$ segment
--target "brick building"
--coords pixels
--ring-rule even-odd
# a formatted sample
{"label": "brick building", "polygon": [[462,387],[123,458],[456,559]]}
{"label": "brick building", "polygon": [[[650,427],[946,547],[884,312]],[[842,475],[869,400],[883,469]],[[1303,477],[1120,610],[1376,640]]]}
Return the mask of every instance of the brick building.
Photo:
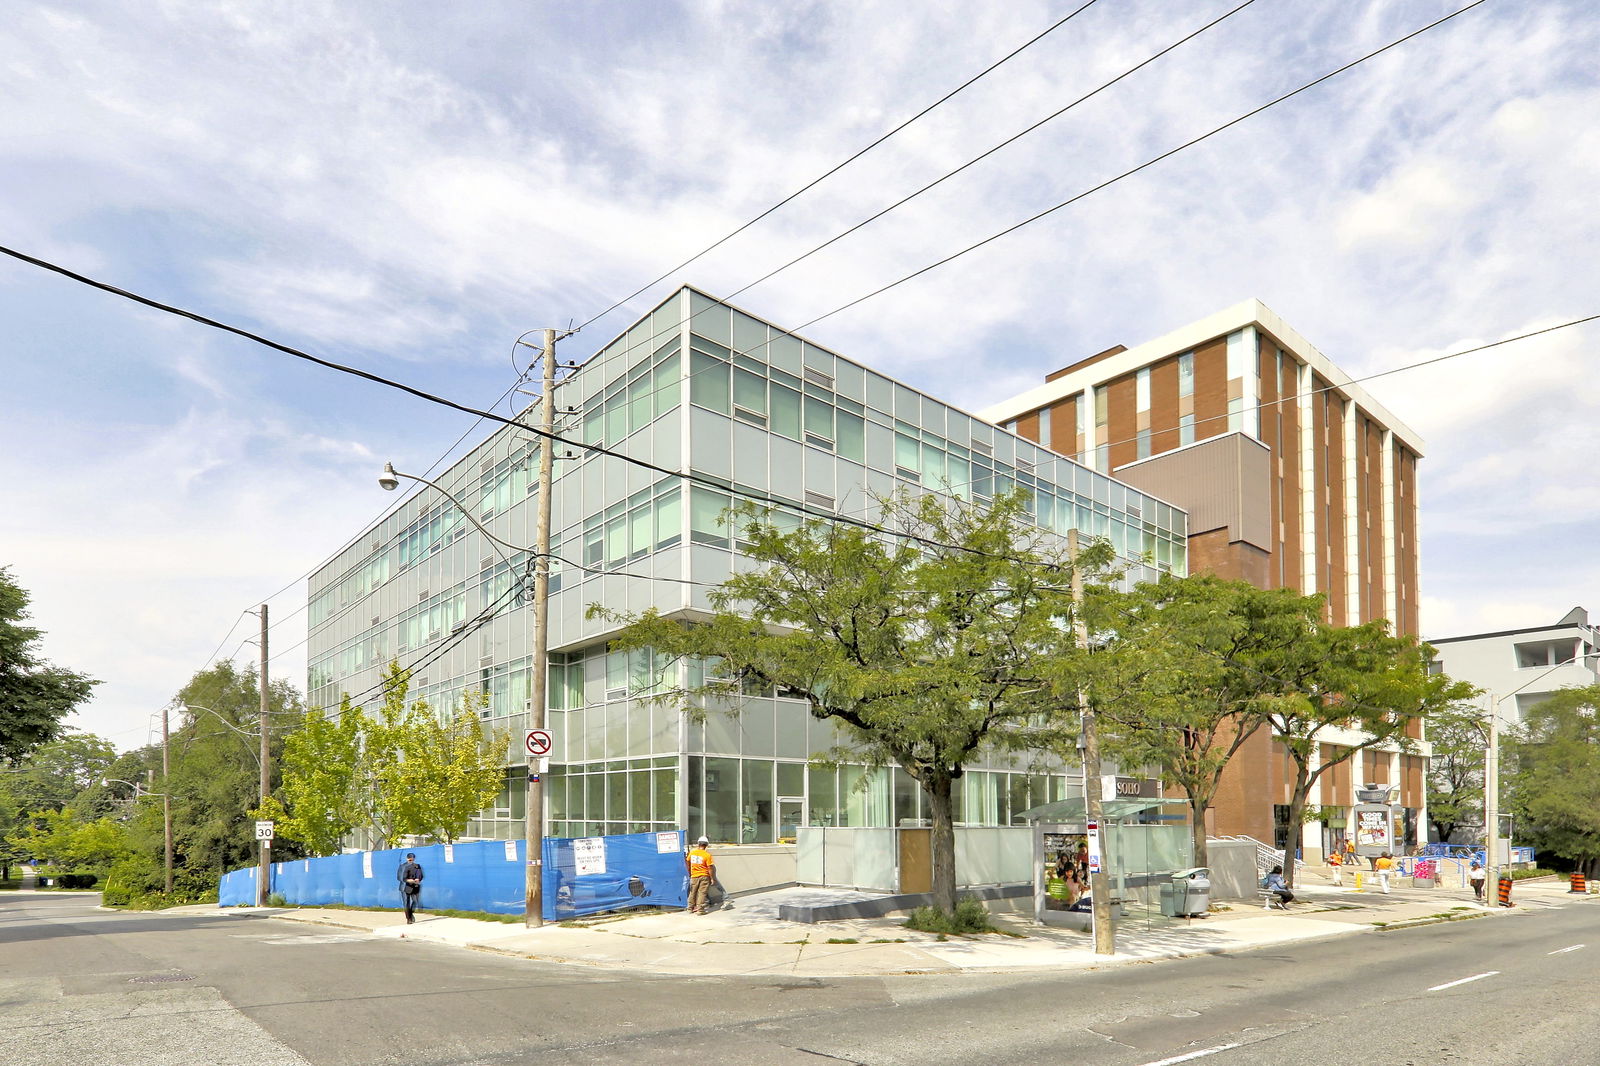
{"label": "brick building", "polygon": [[[1423,441],[1270,309],[1251,299],[1132,348],[1116,346],[1050,374],[1043,384],[983,411],[982,416],[1092,468],[1189,510],[1189,568],[1268,587],[1326,594],[1330,621],[1343,626],[1382,617],[1399,633],[1418,633],[1417,465]],[[1231,763],[1208,821],[1214,835],[1245,834],[1283,847],[1290,835],[1285,816],[1291,770],[1279,744],[1262,731]],[[1372,750],[1325,775],[1313,800],[1331,813],[1325,823],[1308,825],[1301,840],[1308,859],[1343,835],[1353,785],[1375,782],[1397,786],[1409,838],[1424,826],[1424,754]],[[1353,739],[1329,734],[1325,748]]]}

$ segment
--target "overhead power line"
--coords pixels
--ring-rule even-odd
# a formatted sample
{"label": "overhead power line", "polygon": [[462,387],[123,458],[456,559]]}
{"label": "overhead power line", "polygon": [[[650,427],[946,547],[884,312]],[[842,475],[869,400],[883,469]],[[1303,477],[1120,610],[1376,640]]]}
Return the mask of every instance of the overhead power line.
{"label": "overhead power line", "polygon": [[[730,483],[688,471],[673,470],[605,446],[574,440],[489,411],[482,411],[377,374],[324,359],[184,309],[173,307],[85,276],[60,266],[0,245],[0,252],[98,289],[116,294],[144,305],[235,334],[297,358],[390,387],[430,402],[515,428],[576,449],[609,456],[658,474],[726,492],[736,492],[754,501],[836,523],[900,537],[926,546],[954,550],[967,549],[811,506],[799,501],[748,488],[733,489]],[[1421,361],[1417,366],[1427,365],[1523,339],[1590,322],[1599,317],[1591,315],[1513,338]],[[1381,373],[1397,373],[1411,367],[1397,367]]]}
{"label": "overhead power line", "polygon": [[1070,21],[1099,0],[1088,1],[910,117],[879,136],[862,148],[692,256],[585,321],[577,329],[582,329],[607,315],[654,286],[702,258],[731,239],[772,214],[888,140]]}
{"label": "overhead power line", "polygon": [[[1361,376],[1307,391],[1307,398],[1341,391],[1352,385],[1366,382],[1529,339],[1560,330],[1600,320],[1600,313],[1570,320],[1484,344]],[[1274,400],[1257,403],[1255,410],[1265,412],[1279,406],[1297,403],[1300,398],[1300,393],[1293,393]],[[1135,436],[1104,442],[1097,442],[1096,447],[1111,447],[1135,442],[1139,439]],[[1226,413],[1195,420],[1196,429],[1211,422],[1226,421],[1230,416]],[[1050,404],[1023,413],[1027,414],[1045,410]]]}
{"label": "overhead power line", "polygon": [[[481,410],[372,372],[338,363],[272,340],[250,331],[101,282],[61,266],[0,245],[1,253],[151,308],[179,316],[250,340],[282,353],[397,390],[434,404],[481,417],[560,444],[592,453],[605,455],[664,476],[701,484],[725,492],[733,491],[731,484],[690,472],[674,470],[605,446],[571,439],[493,412]],[[749,489],[739,489],[740,494],[763,503],[830,521],[897,535],[933,547],[952,547],[917,535],[882,529],[862,520],[809,506],[803,502]]]}
{"label": "overhead power line", "polygon": [[[790,329],[773,326],[775,333],[797,339],[800,331],[902,285],[1002,238],[1169,158],[1396,47],[1481,5],[1485,0],[1475,1],[1310,81],[1211,130],[1164,152],[1130,169],[1076,194],[1068,199],[896,280]],[[1240,10],[1241,5],[1141,63],[1145,65]],[[650,342],[646,339],[636,342],[619,354],[626,354]],[[763,278],[735,291],[735,296],[760,283]],[[807,253],[802,259],[839,238],[835,237]],[[758,349],[770,346],[770,340],[743,354],[752,354]],[[695,316],[712,309],[708,308],[690,315],[691,323]],[[880,216],[874,216],[859,225],[864,225]]]}
{"label": "overhead power line", "polygon": [[1488,0],[1476,0],[1469,4],[1314,79],[1194,138],[1155,156],[1138,165],[945,257],[795,327],[797,332],[878,296],[977,250],[1211,138],[1334,77],[1397,47],[1483,4]]}
{"label": "overhead power line", "polygon": [[1039,120],[910,193],[729,294],[730,300],[784,272],[898,209],[1012,144],[1034,132],[1209,30],[1253,4],[1257,0],[1246,0],[1242,3],[1158,51],[1047,116]]}

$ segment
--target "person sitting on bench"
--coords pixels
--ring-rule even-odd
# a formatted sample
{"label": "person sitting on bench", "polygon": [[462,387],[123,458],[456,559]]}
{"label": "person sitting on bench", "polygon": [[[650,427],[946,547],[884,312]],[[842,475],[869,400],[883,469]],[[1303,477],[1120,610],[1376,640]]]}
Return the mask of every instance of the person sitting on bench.
{"label": "person sitting on bench", "polygon": [[1261,887],[1266,888],[1267,892],[1277,893],[1279,903],[1287,904],[1294,903],[1294,894],[1287,885],[1283,884],[1283,866],[1274,866],[1267,876],[1261,878]]}
{"label": "person sitting on bench", "polygon": [[1275,865],[1263,880],[1262,886],[1265,890],[1275,893],[1280,903],[1285,905],[1295,901],[1295,896],[1287,887],[1283,877],[1283,869],[1281,865]]}

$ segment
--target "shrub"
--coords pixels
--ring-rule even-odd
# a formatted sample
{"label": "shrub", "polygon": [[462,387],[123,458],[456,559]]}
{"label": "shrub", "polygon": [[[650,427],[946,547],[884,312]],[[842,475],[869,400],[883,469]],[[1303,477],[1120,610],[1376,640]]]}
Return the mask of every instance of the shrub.
{"label": "shrub", "polygon": [[269,894],[267,901],[267,905],[271,907],[280,908],[286,907],[289,905],[285,897],[281,893],[274,892]]}
{"label": "shrub", "polygon": [[82,873],[68,873],[61,875],[58,879],[59,886],[68,889],[85,889],[92,888],[99,880],[98,875]]}
{"label": "shrub", "polygon": [[119,885],[109,880],[102,891],[102,906],[129,906],[133,900],[131,891],[125,885]]}
{"label": "shrub", "polygon": [[969,896],[959,900],[953,913],[948,915],[931,906],[915,908],[905,923],[906,928],[943,935],[993,932],[988,910],[980,900]]}

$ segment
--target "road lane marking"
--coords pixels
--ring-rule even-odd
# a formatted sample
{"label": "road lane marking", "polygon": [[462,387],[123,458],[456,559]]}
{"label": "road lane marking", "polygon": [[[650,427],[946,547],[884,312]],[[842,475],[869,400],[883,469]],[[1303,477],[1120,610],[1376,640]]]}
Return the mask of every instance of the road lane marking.
{"label": "road lane marking", "polygon": [[1243,1046],[1239,1043],[1229,1043],[1197,1051],[1144,1064],[1141,1066],[1170,1066],[1174,1064],[1186,1062],[1223,1051]]}
{"label": "road lane marking", "polygon": [[1577,950],[1584,948],[1587,945],[1581,944],[1571,946],[1547,953],[1549,955],[1553,955],[1560,954]]}
{"label": "road lane marking", "polygon": [[1497,975],[1501,972],[1499,971],[1489,971],[1429,988],[1430,992],[1443,990],[1481,979]]}

